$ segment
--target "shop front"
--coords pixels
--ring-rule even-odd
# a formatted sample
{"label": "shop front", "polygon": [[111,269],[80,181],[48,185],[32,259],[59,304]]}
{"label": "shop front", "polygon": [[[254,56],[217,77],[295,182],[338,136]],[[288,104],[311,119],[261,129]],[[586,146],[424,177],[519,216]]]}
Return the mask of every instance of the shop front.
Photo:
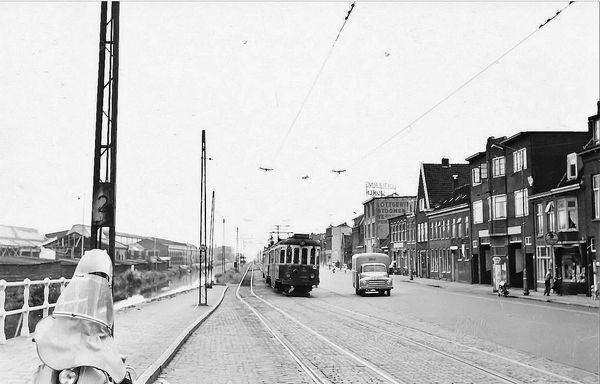
{"label": "shop front", "polygon": [[586,271],[586,256],[581,247],[577,245],[565,245],[563,246],[557,245],[555,249],[555,275],[562,284],[562,295],[588,294],[589,287]]}

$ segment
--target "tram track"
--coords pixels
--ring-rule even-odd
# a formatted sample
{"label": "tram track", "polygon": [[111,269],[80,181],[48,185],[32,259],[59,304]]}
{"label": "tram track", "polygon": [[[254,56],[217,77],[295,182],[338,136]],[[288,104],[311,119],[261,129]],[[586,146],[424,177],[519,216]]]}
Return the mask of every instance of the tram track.
{"label": "tram track", "polygon": [[[356,344],[335,336],[321,326],[310,327],[297,320],[294,316],[300,318],[311,312],[311,318],[327,317],[329,322],[348,328],[341,334],[346,334],[352,330],[360,329],[362,333],[369,335],[380,334],[376,343],[383,343],[387,346],[392,345],[402,353],[416,354],[430,360],[432,355],[436,356],[432,369],[442,360],[447,361],[438,364],[452,366],[456,375],[461,375],[465,372],[473,372],[471,382],[527,383],[534,382],[557,383],[587,383],[597,382],[597,376],[574,368],[567,374],[553,372],[549,361],[539,358],[535,361],[536,366],[530,365],[531,355],[525,363],[517,360],[522,354],[510,355],[514,350],[508,351],[508,355],[497,353],[460,343],[454,339],[444,338],[420,329],[334,305],[313,297],[293,301],[294,305],[288,308],[290,301],[281,296],[274,296],[274,304],[257,296],[252,287],[252,294],[269,306],[314,336],[325,342],[330,348],[346,351],[356,357],[357,364],[373,367],[379,376],[385,378],[386,382],[431,382],[431,378],[406,377],[407,372],[388,368],[395,363],[391,360],[381,359],[362,351],[356,351]],[[452,382],[461,382],[461,380],[452,380]],[[399,328],[403,334],[398,333]],[[505,351],[509,349],[500,347]]]}
{"label": "tram track", "polygon": [[[556,383],[598,383],[598,378],[597,374],[551,361],[509,348],[501,346],[475,338],[466,337],[467,341],[475,342],[480,345],[473,346],[457,341],[456,337],[451,338],[440,336],[422,329],[425,324],[421,323],[419,327],[411,326],[398,322],[359,312],[326,302],[315,298],[310,307],[315,310],[317,302],[327,307],[322,310],[330,315],[335,311],[342,317],[352,316],[356,321],[353,326],[365,328],[365,332],[379,332],[393,339],[412,344],[416,346],[436,353],[461,364],[498,378],[503,382],[520,383],[533,382]],[[372,324],[378,324],[377,328]]]}
{"label": "tram track", "polygon": [[[401,355],[418,356],[419,361],[430,361],[432,366],[431,372],[423,372],[423,369],[416,369],[408,364],[401,369],[394,369],[393,358],[377,352],[373,353],[372,348],[363,348],[371,343],[382,345],[380,340],[367,340],[369,336],[363,337],[364,343],[337,339],[334,335],[324,336],[325,330],[316,330],[300,321],[289,313],[257,295],[251,281],[250,294],[247,298],[237,297],[243,302],[257,315],[277,340],[315,383],[338,382],[331,381],[327,372],[323,372],[319,364],[306,357],[306,352],[295,348],[295,343],[302,345],[319,341],[322,350],[327,349],[328,353],[337,361],[346,359],[350,362],[342,364],[347,367],[356,366],[372,380],[377,376],[377,382],[392,383],[412,383],[438,381],[444,375],[460,377],[456,382],[522,383],[527,381],[517,380],[509,376],[458,357],[437,348],[406,338],[399,338],[393,333],[379,327],[369,326],[369,322],[355,320],[361,313],[348,311],[354,318],[337,318],[341,314],[330,311],[326,315],[337,324],[344,324],[347,333],[357,329],[366,335],[378,334],[380,338],[387,338],[386,345],[396,344],[391,349],[401,350]],[[301,303],[309,303],[308,308],[300,308],[305,314],[307,310],[322,311],[324,309],[313,306],[320,300],[306,299]],[[289,326],[303,330],[302,335],[290,335]],[[343,382],[352,381],[350,372],[344,372],[347,378]],[[468,369],[480,373],[465,373]],[[439,367],[450,367],[447,371]],[[376,324],[381,324],[377,318]],[[338,375],[334,380],[340,380]],[[336,319],[331,318],[335,314]],[[370,318],[372,324],[374,318]]]}
{"label": "tram track", "polygon": [[[379,331],[384,333],[390,337],[394,337],[443,355],[447,357],[463,364],[485,372],[511,383],[521,383],[532,379],[531,373],[526,375],[529,379],[508,377],[497,370],[485,367],[483,363],[477,364],[472,361],[475,359],[479,361],[502,361],[507,364],[519,366],[522,370],[535,371],[544,382],[571,383],[581,383],[581,381],[575,380],[569,377],[527,364],[502,354],[494,353],[464,344],[453,340],[449,340],[414,327],[358,312],[350,310],[318,300],[329,308],[366,319],[371,323],[376,322],[397,330],[400,328],[410,332],[419,334],[427,338],[436,340],[442,344],[451,344],[452,353],[438,347],[434,347],[427,343],[418,341],[413,338],[404,336],[384,328]],[[461,357],[456,354],[461,351],[469,351],[468,357]],[[479,359],[474,355],[480,355]]]}
{"label": "tram track", "polygon": [[[330,367],[343,366],[346,375],[353,373],[349,372],[353,366],[364,376],[370,378],[369,382],[374,382],[398,384],[407,384],[411,382],[395,379],[386,372],[352,352],[339,346],[289,315],[264,299],[255,294],[253,290],[252,273],[251,277],[249,297],[242,297],[240,291],[242,284],[241,282],[236,291],[236,297],[253,312],[268,331],[313,383],[323,384],[339,382],[340,371],[331,378],[325,373],[323,367],[318,367],[313,360],[307,358],[307,353],[295,347],[291,341],[286,338],[290,336],[290,329],[283,331],[274,325],[278,323],[281,328],[282,321],[278,321],[274,318],[274,314],[284,321],[283,322],[289,326],[294,324],[300,327],[292,327],[292,331],[305,330],[308,334],[317,337],[320,342],[332,349],[330,354],[337,360],[326,365]],[[346,364],[340,364],[344,359],[349,360]],[[248,267],[246,274],[252,269]],[[313,345],[315,341],[313,337],[312,341]],[[287,333],[286,337],[282,333]]]}

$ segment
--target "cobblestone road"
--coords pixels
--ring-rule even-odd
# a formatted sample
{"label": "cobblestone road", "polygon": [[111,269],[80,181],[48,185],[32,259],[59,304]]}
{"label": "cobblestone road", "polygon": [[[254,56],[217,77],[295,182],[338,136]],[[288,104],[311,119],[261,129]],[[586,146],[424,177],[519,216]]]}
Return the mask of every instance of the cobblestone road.
{"label": "cobblestone road", "polygon": [[188,340],[168,366],[159,377],[156,383],[184,384],[191,383],[311,383],[292,359],[284,353],[283,347],[269,334],[256,316],[235,297],[235,289],[229,289],[222,304],[201,326]]}
{"label": "cobblestone road", "polygon": [[[558,364],[483,340],[465,336],[441,327],[407,318],[386,318],[384,298],[366,301],[357,296],[356,306],[337,306],[329,293],[324,301],[316,294],[306,297],[287,297],[274,292],[259,281],[255,281],[255,292],[289,314],[290,318],[252,297],[247,286],[240,291],[243,297],[251,303],[303,359],[331,383],[371,383],[388,382],[411,383],[490,383],[503,382],[526,383],[597,383],[597,375],[571,367]],[[313,383],[310,378],[267,330],[257,316],[235,296],[235,289],[229,289],[221,307],[195,332],[156,382],[161,383]],[[393,379],[389,380],[375,374],[368,366],[374,366]],[[367,318],[360,314],[361,310],[378,318]],[[293,319],[305,324],[309,329],[296,324]]]}

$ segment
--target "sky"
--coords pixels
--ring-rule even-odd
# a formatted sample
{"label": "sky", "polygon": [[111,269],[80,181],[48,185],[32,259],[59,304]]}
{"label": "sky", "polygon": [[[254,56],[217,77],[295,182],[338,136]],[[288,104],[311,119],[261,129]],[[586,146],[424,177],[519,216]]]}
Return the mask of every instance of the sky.
{"label": "sky", "polygon": [[[443,157],[455,164],[484,149],[487,137],[511,136],[521,131],[586,131],[587,117],[596,114],[599,92],[599,2],[558,2],[389,2],[357,1],[348,16],[352,2],[157,2],[123,1],[120,6],[120,38],[116,231],[200,244],[200,182],[201,132],[206,131],[207,227],[211,223],[212,195],[214,190],[214,245],[227,244],[252,257],[277,229],[302,233],[322,233],[329,226],[348,222],[363,212],[367,182],[393,183],[401,196],[416,196],[420,163],[440,163]],[[61,231],[80,223],[90,225],[100,13],[100,2],[0,2],[0,224],[38,229],[42,233]]]}

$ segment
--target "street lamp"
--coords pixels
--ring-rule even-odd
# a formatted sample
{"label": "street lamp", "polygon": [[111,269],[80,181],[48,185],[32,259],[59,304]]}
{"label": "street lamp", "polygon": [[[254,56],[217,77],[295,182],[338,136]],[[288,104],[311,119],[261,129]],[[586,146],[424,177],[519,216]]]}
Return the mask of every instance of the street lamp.
{"label": "street lamp", "polygon": [[[525,176],[524,172],[525,158],[523,164],[521,168],[521,183],[522,205],[521,243],[522,244],[523,264],[523,294],[527,296],[530,293],[528,288],[527,267],[526,249],[525,238],[525,195]],[[514,153],[520,150],[498,143],[493,143],[491,147],[503,150],[507,149],[512,151]],[[530,176],[528,179],[530,185],[534,181]],[[514,163],[513,166],[514,169]]]}

